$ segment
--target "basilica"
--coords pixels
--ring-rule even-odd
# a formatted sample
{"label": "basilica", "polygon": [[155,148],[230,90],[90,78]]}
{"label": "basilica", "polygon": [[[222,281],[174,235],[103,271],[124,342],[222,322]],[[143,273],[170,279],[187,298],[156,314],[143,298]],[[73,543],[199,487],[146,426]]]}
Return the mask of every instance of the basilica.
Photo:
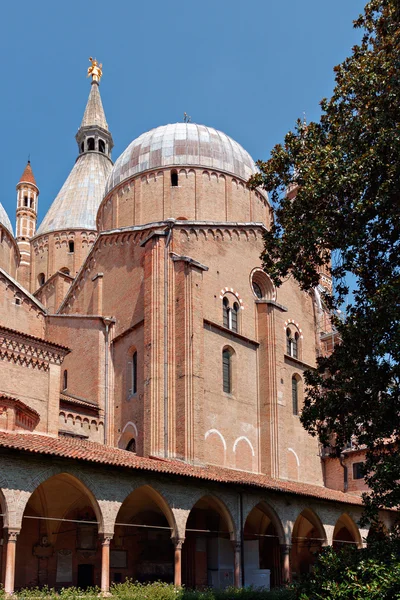
{"label": "basilica", "polygon": [[[331,284],[328,270],[320,271],[320,285],[311,293],[305,292],[290,278],[277,290],[259,264],[264,235],[275,218],[265,191],[248,189],[246,183],[257,167],[242,146],[220,130],[190,122],[162,125],[137,137],[113,163],[113,140],[100,97],[101,66],[92,60],[90,93],[76,137],[78,158],[40,225],[37,221],[40,184],[29,161],[16,187],[16,230],[0,204],[0,578],[8,595],[19,589],[47,585],[54,588],[99,586],[104,593],[116,582],[161,580],[193,588],[253,585],[278,587],[310,570],[322,545],[367,544],[368,529],[360,529],[363,452],[349,446],[339,459],[330,458],[299,423],[304,393],[303,372],[314,367],[318,356],[329,353],[337,341],[320,293]],[[387,511],[381,517],[389,527],[393,515]]]}

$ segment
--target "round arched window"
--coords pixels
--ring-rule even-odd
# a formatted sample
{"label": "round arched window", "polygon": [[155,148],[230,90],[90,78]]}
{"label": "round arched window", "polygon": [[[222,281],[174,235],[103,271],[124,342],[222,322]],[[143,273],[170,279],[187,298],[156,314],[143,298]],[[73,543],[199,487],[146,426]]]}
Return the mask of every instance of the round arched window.
{"label": "round arched window", "polygon": [[253,291],[256,297],[260,299],[262,299],[263,295],[261,288],[257,282],[253,281],[252,284]]}
{"label": "round arched window", "polygon": [[276,292],[271,280],[267,274],[260,268],[255,268],[251,273],[250,280],[252,291],[254,295],[257,299],[276,300]]}

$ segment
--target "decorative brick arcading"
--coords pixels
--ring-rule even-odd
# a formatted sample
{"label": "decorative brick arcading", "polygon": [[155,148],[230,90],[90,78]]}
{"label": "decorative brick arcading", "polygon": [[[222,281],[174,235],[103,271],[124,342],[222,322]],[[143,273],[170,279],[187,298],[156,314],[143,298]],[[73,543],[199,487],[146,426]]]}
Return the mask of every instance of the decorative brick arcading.
{"label": "decorative brick arcading", "polygon": [[50,364],[61,365],[66,354],[69,354],[69,349],[60,345],[54,344],[37,337],[19,333],[15,330],[0,326],[0,360],[5,360],[28,367],[46,371],[48,370]]}

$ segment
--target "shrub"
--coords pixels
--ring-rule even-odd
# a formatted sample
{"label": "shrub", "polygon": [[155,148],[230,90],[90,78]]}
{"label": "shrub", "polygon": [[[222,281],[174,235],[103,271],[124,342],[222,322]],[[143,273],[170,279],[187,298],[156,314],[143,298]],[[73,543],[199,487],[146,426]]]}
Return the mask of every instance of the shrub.
{"label": "shrub", "polygon": [[315,564],[313,573],[294,586],[296,598],[300,600],[393,600],[400,599],[400,561],[397,553],[388,541],[385,552],[381,546],[370,549],[358,550],[353,547],[346,547],[337,551],[330,547],[323,550],[320,554]]}

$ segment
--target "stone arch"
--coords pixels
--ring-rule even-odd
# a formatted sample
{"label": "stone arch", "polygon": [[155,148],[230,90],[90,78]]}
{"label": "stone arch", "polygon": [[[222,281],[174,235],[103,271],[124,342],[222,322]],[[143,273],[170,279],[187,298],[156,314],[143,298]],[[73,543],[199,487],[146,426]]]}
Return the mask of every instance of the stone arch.
{"label": "stone arch", "polygon": [[3,522],[3,527],[8,527],[9,525],[9,516],[8,503],[5,495],[2,488],[8,486],[3,478],[0,481],[0,507],[1,513],[3,516],[1,517]]}
{"label": "stone arch", "polygon": [[[145,484],[137,487],[128,494],[120,505],[113,525],[114,537],[111,543],[111,549],[125,551],[126,557],[127,577],[143,582],[148,581],[161,580],[172,584],[174,572],[173,565],[174,555],[173,540],[177,535],[177,529],[174,515],[169,504],[163,495],[151,485]],[[111,568],[111,581],[114,573]]]}
{"label": "stone arch", "polygon": [[[24,557],[24,561],[17,561],[16,578],[16,587],[33,587],[47,585],[53,588],[57,582],[56,576],[59,555],[67,550],[70,561],[70,573],[64,585],[81,585],[79,570],[73,566],[79,564],[82,551],[89,551],[90,558],[85,557],[85,563],[92,563],[91,582],[87,585],[94,585],[98,582],[95,566],[100,559],[100,547],[98,543],[98,535],[103,532],[103,515],[97,499],[88,487],[75,475],[60,469],[58,473],[46,478],[27,496],[21,522],[22,526],[17,543],[17,556]],[[36,559],[43,554],[49,558],[39,571]],[[35,552],[28,552],[32,547]]]}
{"label": "stone arch", "polygon": [[64,475],[73,479],[80,485],[82,490],[85,491],[90,499],[99,524],[99,532],[103,532],[103,515],[97,499],[99,496],[96,484],[92,478],[78,469],[70,468],[66,473],[62,467],[53,466],[36,474],[26,485],[24,492],[20,493],[15,508],[14,527],[20,527],[22,523],[22,518],[27,504],[30,498],[37,488],[42,484],[56,476],[60,475]]}
{"label": "stone arch", "polygon": [[311,508],[305,508],[298,516],[293,526],[292,537],[291,555],[292,573],[294,579],[311,571],[317,555],[323,546],[327,544],[327,536],[323,525],[319,516]]}
{"label": "stone arch", "polygon": [[[217,496],[213,494],[201,494],[191,508],[190,512],[186,515],[185,530],[185,541],[182,554],[182,582],[189,588],[201,587],[212,585],[219,587],[221,583],[220,576],[224,572],[224,586],[233,584],[234,559],[232,542],[234,543],[240,539],[235,528],[232,516],[226,504]],[[210,576],[210,570],[214,572]]]}
{"label": "stone arch", "polygon": [[359,529],[354,521],[348,513],[343,513],[338,519],[335,525],[332,542],[334,546],[340,547],[340,545],[346,544],[355,544],[358,548],[362,548],[363,544]]}
{"label": "stone arch", "polygon": [[225,518],[228,525],[231,540],[239,539],[239,537],[235,523],[231,512],[225,501],[221,498],[214,492],[208,494],[203,492],[199,491],[192,500],[191,505],[187,513],[186,520],[184,524],[186,529],[188,519],[191,511],[195,508],[198,503],[204,500],[209,500],[211,504],[215,507],[221,516]]}
{"label": "stone arch", "polygon": [[281,545],[285,544],[285,533],[281,520],[273,508],[266,501],[262,501],[252,505],[249,509],[245,519],[243,519],[243,544],[244,554],[243,558],[244,566],[245,585],[257,585],[258,581],[253,579],[253,575],[254,569],[268,569],[270,574],[270,583],[271,587],[276,587],[280,586],[284,583],[283,576]]}

